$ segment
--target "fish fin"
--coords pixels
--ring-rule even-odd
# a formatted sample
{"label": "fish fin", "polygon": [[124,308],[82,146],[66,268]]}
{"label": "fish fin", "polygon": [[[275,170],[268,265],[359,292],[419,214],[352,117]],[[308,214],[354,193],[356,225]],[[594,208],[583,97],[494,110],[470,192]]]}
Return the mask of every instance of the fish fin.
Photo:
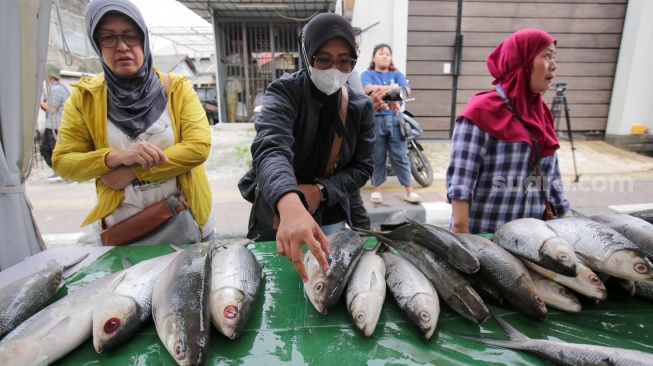
{"label": "fish fin", "polygon": [[499,325],[509,336],[511,340],[528,340],[529,338],[525,335],[517,330],[504,320],[498,316],[492,313],[490,314],[493,318]]}
{"label": "fish fin", "polygon": [[176,252],[180,252],[184,250],[185,249],[179,246],[180,245],[173,244],[169,244],[170,247]]}
{"label": "fish fin", "polygon": [[375,271],[372,271],[370,279],[370,288],[372,288],[376,287],[378,281],[377,276]]}
{"label": "fish fin", "polygon": [[114,279],[112,281],[108,287],[107,288],[107,292],[105,293],[113,293],[118,286],[125,278],[127,273],[123,271],[123,272]]}
{"label": "fish fin", "polygon": [[127,257],[123,257],[122,262],[124,270],[125,269],[132,267],[135,264]]}
{"label": "fish fin", "polygon": [[392,243],[392,241],[379,233],[375,231],[357,228],[353,228],[353,230],[367,234],[375,237],[381,241],[385,243],[390,244]]}
{"label": "fish fin", "polygon": [[597,261],[594,257],[585,255],[581,252],[575,251],[575,253],[580,261],[588,267],[599,267],[602,265],[596,263]]}
{"label": "fish fin", "polygon": [[469,340],[485,344],[504,348],[513,349],[522,349],[519,344],[510,340],[506,340],[490,338],[486,338],[467,335],[459,334],[460,333],[452,333],[460,337]]}
{"label": "fish fin", "polygon": [[64,270],[66,270],[70,268],[84,260],[90,253],[86,253],[84,254],[78,258],[73,260],[70,262],[64,265]]}
{"label": "fish fin", "polygon": [[47,333],[41,338],[44,338],[51,334],[54,334],[59,333],[64,329],[65,329],[72,319],[69,316],[64,318],[58,322],[47,331]]}

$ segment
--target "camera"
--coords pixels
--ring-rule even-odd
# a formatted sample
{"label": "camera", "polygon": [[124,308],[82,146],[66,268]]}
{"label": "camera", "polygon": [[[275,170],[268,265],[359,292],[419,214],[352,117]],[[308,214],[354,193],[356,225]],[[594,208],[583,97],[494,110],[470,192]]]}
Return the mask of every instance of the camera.
{"label": "camera", "polygon": [[559,92],[564,92],[566,89],[566,83],[558,83],[554,85],[556,87],[556,91]]}
{"label": "camera", "polygon": [[384,101],[387,102],[400,101],[404,101],[407,97],[407,92],[405,87],[400,87],[388,90],[383,98]]}

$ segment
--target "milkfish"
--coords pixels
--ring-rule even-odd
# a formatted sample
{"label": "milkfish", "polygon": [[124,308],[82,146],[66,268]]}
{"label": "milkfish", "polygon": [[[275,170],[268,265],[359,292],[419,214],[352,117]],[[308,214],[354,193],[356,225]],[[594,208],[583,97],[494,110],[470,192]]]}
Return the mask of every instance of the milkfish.
{"label": "milkfish", "polygon": [[329,268],[327,272],[323,270],[311,252],[307,252],[304,258],[304,264],[308,273],[309,279],[304,285],[304,289],[307,296],[317,311],[324,314],[339,301],[358,261],[362,253],[363,244],[366,240],[360,237],[357,233],[350,229],[344,228],[334,232],[328,236],[330,254],[326,258],[329,264]]}
{"label": "milkfish", "polygon": [[653,354],[630,349],[584,344],[575,344],[556,341],[532,339],[523,334],[499,317],[493,314],[494,318],[504,331],[508,333],[510,340],[495,339],[458,334],[462,338],[494,346],[529,352],[545,360],[557,365],[618,365],[641,366],[649,366],[653,364]]}
{"label": "milkfish", "polygon": [[597,300],[604,300],[608,297],[608,293],[604,284],[596,273],[595,273],[581,261],[576,262],[579,272],[577,276],[572,277],[559,274],[539,266],[522,258],[522,261],[527,268],[566,287],[592,299]]}
{"label": "milkfish", "polygon": [[427,224],[420,224],[409,219],[409,224],[397,228],[386,234],[378,233],[391,240],[410,241],[420,245],[432,251],[439,256],[456,269],[464,273],[475,273],[480,267],[479,261],[475,254],[461,244],[459,238],[454,234],[448,230],[435,226]]}
{"label": "milkfish", "polygon": [[560,284],[533,271],[528,270],[537,291],[547,306],[564,311],[574,313],[580,312],[582,309],[582,305],[576,296],[567,288]]}
{"label": "milkfish", "polygon": [[629,215],[639,218],[653,224],[653,209],[647,209],[649,210],[644,210],[630,213]]}
{"label": "milkfish", "polygon": [[478,294],[467,281],[462,274],[434,253],[426,248],[409,241],[391,240],[375,232],[361,229],[356,229],[362,232],[367,233],[374,236],[394,249],[419,269],[432,283],[440,298],[455,311],[464,317],[480,324],[489,318],[489,311],[485,304]]}
{"label": "milkfish", "polygon": [[90,283],[61,298],[37,313],[22,323],[6,336],[0,343],[0,360],[6,361],[10,359],[12,365],[30,366],[35,365],[47,365],[51,364],[76,348],[90,338],[92,333],[92,311],[105,296],[113,291],[125,275],[124,270],[105,276]]}
{"label": "milkfish", "polygon": [[371,337],[377,325],[381,312],[386,292],[386,268],[383,259],[376,254],[376,249],[363,254],[357,264],[347,286],[345,297],[348,311],[357,327],[365,337]]}
{"label": "milkfish", "polygon": [[206,243],[197,243],[187,248],[174,258],[157,278],[152,295],[152,315],[158,336],[175,361],[180,365],[203,365],[207,362],[210,327],[209,296],[211,274],[210,265],[211,244]]}
{"label": "milkfish", "polygon": [[593,220],[600,223],[618,232],[635,244],[646,257],[653,262],[653,224],[634,216],[623,214],[607,214],[605,215],[597,215],[589,217]]}
{"label": "milkfish", "polygon": [[605,274],[602,274],[600,277],[602,281],[605,285],[609,293],[619,293],[625,296],[632,297],[635,295],[636,290],[635,285],[635,281],[616,277]]}
{"label": "milkfish", "polygon": [[82,261],[89,254],[86,254],[66,265],[61,265],[54,261],[49,262],[47,267],[35,273],[28,275],[9,284],[0,289],[0,339],[1,339],[23,322],[46,306],[58,291],[61,287],[64,271]]}
{"label": "milkfish", "polygon": [[179,253],[173,253],[142,261],[126,269],[124,277],[117,285],[114,291],[101,300],[93,313],[93,343],[95,350],[99,353],[112,350],[127,340],[139,330],[151,318],[152,300],[152,292],[156,281],[159,275],[164,269]]}
{"label": "milkfish", "polygon": [[504,299],[502,294],[494,286],[489,283],[489,281],[482,277],[474,274],[463,274],[463,276],[475,290],[485,303],[488,303],[496,305],[501,305]]}
{"label": "milkfish", "polygon": [[438,322],[440,311],[439,297],[433,285],[420,270],[407,260],[401,257],[388,252],[380,254],[386,266],[386,282],[390,291],[402,312],[408,321],[409,325],[425,340],[430,339],[436,328]]}
{"label": "milkfish", "polygon": [[479,259],[481,266],[477,275],[487,281],[502,294],[504,299],[511,303],[517,310],[536,320],[543,321],[547,316],[547,310],[544,301],[538,293],[528,271],[521,261],[509,252],[486,238],[480,236],[468,234],[457,234],[461,241],[466,247],[474,252]]}
{"label": "milkfish", "polygon": [[236,338],[242,334],[250,316],[252,307],[256,297],[262,276],[262,265],[259,264],[254,255],[246,246],[248,244],[232,243],[222,250],[214,249],[211,261],[211,287],[209,301],[212,324],[223,334],[230,339]]}
{"label": "milkfish", "polygon": [[644,256],[636,245],[622,235],[606,226],[585,217],[566,217],[546,221],[556,232],[570,243],[581,260],[594,271],[608,274],[621,278],[653,283],[653,264]]}
{"label": "milkfish", "polygon": [[548,222],[532,218],[523,218],[511,221],[502,225],[494,234],[493,241],[516,256],[526,259],[540,266],[555,272],[568,276],[578,276],[577,259],[572,246],[562,237],[547,225]]}

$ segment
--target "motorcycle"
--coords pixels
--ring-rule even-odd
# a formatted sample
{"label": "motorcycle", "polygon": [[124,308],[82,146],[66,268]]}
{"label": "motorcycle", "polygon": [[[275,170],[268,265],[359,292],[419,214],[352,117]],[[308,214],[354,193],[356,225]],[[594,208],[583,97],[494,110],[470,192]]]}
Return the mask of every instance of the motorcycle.
{"label": "motorcycle", "polygon": [[[401,113],[404,119],[411,127],[411,133],[407,141],[407,153],[409,158],[411,169],[411,173],[414,179],[423,187],[427,187],[431,185],[433,181],[433,171],[429,161],[423,152],[423,146],[417,141],[417,137],[421,136],[423,130],[410,111],[405,110]],[[390,162],[387,159],[386,164],[389,175],[394,175]]]}

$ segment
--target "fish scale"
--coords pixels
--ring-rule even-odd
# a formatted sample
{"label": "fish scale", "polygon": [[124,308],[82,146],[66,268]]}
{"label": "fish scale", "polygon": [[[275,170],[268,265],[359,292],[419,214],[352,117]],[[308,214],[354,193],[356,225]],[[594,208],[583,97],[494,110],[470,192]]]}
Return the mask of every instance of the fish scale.
{"label": "fish scale", "polygon": [[618,232],[638,246],[642,253],[652,260],[653,260],[653,224],[639,218],[630,215],[622,214],[608,214],[604,215],[599,215],[591,216],[590,219],[600,223]]}
{"label": "fish scale", "polygon": [[212,258],[211,290],[209,303],[211,314],[211,321],[218,330],[230,339],[238,337],[244,329],[251,312],[251,307],[256,297],[262,274],[262,267],[257,261],[253,253],[242,244],[231,244],[224,250],[214,251]]}
{"label": "fish scale", "polygon": [[436,328],[440,312],[440,307],[438,295],[433,285],[420,270],[407,260],[388,252],[380,254],[386,266],[386,283],[399,307],[408,320],[410,325],[425,339],[429,339]]}

